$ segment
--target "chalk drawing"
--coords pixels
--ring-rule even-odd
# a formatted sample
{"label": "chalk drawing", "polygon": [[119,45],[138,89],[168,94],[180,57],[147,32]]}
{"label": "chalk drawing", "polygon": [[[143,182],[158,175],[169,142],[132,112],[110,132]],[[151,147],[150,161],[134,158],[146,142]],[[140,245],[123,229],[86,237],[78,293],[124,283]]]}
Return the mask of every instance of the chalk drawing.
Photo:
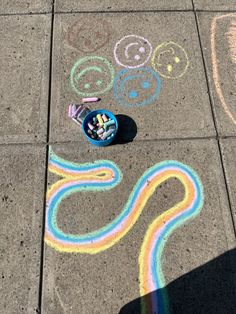
{"label": "chalk drawing", "polygon": [[236,14],[235,16],[235,20],[232,20],[229,29],[227,33],[226,33],[229,44],[230,55],[231,57],[232,63],[236,64]]}
{"label": "chalk drawing", "polygon": [[[230,108],[230,103],[226,99],[226,91],[223,90],[222,83],[222,79],[220,73],[219,67],[220,65],[219,61],[217,57],[217,46],[216,42],[217,36],[222,33],[216,30],[221,28],[217,25],[221,23],[229,22],[229,26],[228,30],[224,35],[228,41],[228,43],[225,43],[222,37],[221,44],[221,48],[223,47],[226,53],[225,53],[223,61],[225,65],[225,70],[228,71],[233,68],[233,66],[236,62],[236,13],[233,14],[228,14],[214,17],[212,21],[211,28],[211,56],[212,62],[213,78],[217,94],[220,100],[222,106],[225,112],[234,124],[236,124],[236,116]],[[232,88],[235,88],[235,75],[234,78],[230,84],[232,84]],[[231,67],[226,69],[227,64],[231,65]],[[235,104],[233,102],[233,107]],[[222,43],[224,42],[224,46]]]}
{"label": "chalk drawing", "polygon": [[155,49],[151,60],[152,66],[160,75],[166,78],[176,79],[182,77],[186,72],[189,65],[189,60],[186,52],[179,44],[169,41],[171,42],[165,42],[157,46]]}
{"label": "chalk drawing", "polygon": [[113,67],[111,63],[105,58],[98,56],[88,56],[78,59],[74,65],[71,70],[70,76],[70,80],[72,88],[79,96],[96,96],[105,93],[111,89],[113,85],[114,78],[115,72]]}
{"label": "chalk drawing", "polygon": [[152,47],[150,43],[146,38],[136,35],[127,35],[119,40],[116,44],[114,48],[114,57],[117,63],[122,66],[128,68],[136,68],[144,66],[147,63],[151,56],[152,52]]}
{"label": "chalk drawing", "polygon": [[91,53],[96,51],[100,49],[105,46],[109,42],[111,31],[111,25],[107,21],[95,18],[97,20],[93,23],[91,23],[91,17],[85,19],[80,19],[73,24],[69,29],[66,35],[66,40],[70,46],[76,49],[85,53]]}
{"label": "chalk drawing", "polygon": [[152,196],[158,186],[164,182],[172,178],[176,178],[182,183],[185,190],[184,199],[166,211],[155,219],[149,226],[144,239],[139,257],[140,283],[140,292],[141,296],[161,288],[161,293],[152,297],[149,302],[142,301],[142,313],[168,313],[168,299],[165,291],[163,292],[165,284],[164,278],[161,267],[161,256],[166,242],[168,238],[174,230],[190,219],[194,218],[200,211],[203,204],[203,188],[197,174],[189,167],[177,161],[169,160],[161,162],[148,169],[140,178],[135,185],[121,213],[110,223],[98,230],[84,234],[73,234],[65,233],[57,226],[57,213],[59,204],[67,197],[76,192],[105,191],[113,188],[122,181],[122,173],[116,164],[110,161],[102,160],[93,163],[77,164],[63,159],[59,157],[50,149],[49,160],[49,171],[62,177],[62,179],[53,184],[49,189],[47,193],[46,223],[45,238],[46,243],[61,252],[76,252],[94,254],[101,252],[114,245],[127,234],[137,221],[150,197]]}
{"label": "chalk drawing", "polygon": [[[200,211],[203,205],[203,188],[200,180],[197,174],[189,167],[176,161],[166,161],[156,165],[157,171],[153,178],[155,183],[156,178],[158,185],[163,182],[171,178],[176,178],[183,184],[185,191],[185,195],[183,200],[156,218],[149,226],[142,245],[139,258],[140,280],[140,295],[143,296],[152,291],[158,290],[158,294],[154,293],[150,296],[151,300],[142,301],[142,313],[168,313],[168,300],[165,288],[165,282],[160,261],[166,243],[168,238],[173,232],[177,228],[190,219],[194,218]],[[151,179],[151,185],[155,184]]]}
{"label": "chalk drawing", "polygon": [[114,90],[113,88],[114,96],[119,104],[124,106],[131,107],[138,107],[150,104],[155,101],[158,97],[161,89],[161,80],[158,74],[150,68],[146,68],[130,69],[123,69],[116,74],[114,81]]}

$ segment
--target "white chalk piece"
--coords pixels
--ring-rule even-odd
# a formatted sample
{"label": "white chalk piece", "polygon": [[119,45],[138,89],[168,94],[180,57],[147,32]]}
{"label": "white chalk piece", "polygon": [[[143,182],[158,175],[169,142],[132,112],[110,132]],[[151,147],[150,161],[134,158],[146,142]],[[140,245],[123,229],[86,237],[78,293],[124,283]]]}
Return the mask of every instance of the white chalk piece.
{"label": "white chalk piece", "polygon": [[108,130],[107,132],[103,133],[102,137],[100,138],[103,140],[104,140],[111,135],[114,131],[115,130]]}

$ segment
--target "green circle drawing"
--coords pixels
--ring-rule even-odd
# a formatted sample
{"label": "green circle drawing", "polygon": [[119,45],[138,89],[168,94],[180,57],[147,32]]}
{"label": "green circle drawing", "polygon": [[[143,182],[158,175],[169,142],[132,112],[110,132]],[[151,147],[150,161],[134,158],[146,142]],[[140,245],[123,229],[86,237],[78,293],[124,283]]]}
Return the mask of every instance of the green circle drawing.
{"label": "green circle drawing", "polygon": [[[74,64],[74,65],[71,70],[70,75],[70,79],[71,85],[74,90],[77,94],[81,96],[94,96],[102,94],[108,91],[112,88],[114,79],[115,73],[114,69],[111,63],[105,58],[97,56],[89,56],[81,58]],[[99,90],[100,91],[89,92],[85,92],[78,89],[77,84],[81,76],[91,70],[96,71],[102,74],[105,70],[101,67],[97,66],[89,66],[83,70],[81,70],[77,75],[76,72],[77,68],[82,64],[87,62],[88,61],[98,61],[104,64],[104,66],[108,68],[110,75],[110,80],[103,89]],[[102,80],[98,80],[100,84],[95,85],[100,86],[102,82]],[[85,83],[84,87],[88,88],[89,84]]]}

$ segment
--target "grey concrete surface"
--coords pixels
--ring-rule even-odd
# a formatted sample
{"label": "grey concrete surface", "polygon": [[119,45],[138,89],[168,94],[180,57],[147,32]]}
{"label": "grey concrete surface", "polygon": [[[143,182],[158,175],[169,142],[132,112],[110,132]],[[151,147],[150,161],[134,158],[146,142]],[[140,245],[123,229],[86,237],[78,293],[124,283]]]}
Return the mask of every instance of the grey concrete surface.
{"label": "grey concrete surface", "polygon": [[[71,161],[79,163],[93,162],[102,159],[113,160],[119,167],[123,174],[123,180],[118,186],[111,190],[104,192],[88,192],[76,193],[63,200],[59,207],[57,218],[58,227],[65,232],[72,234],[83,234],[102,227],[115,218],[121,211],[131,192],[134,185],[147,168],[163,160],[172,159],[180,161],[192,167],[200,176],[204,189],[205,200],[203,208],[199,216],[174,232],[167,242],[162,260],[164,274],[167,286],[170,292],[170,303],[173,314],[177,308],[182,313],[218,313],[217,310],[224,308],[228,314],[234,309],[233,301],[235,297],[234,290],[235,285],[231,263],[235,260],[235,254],[227,256],[224,260],[224,266],[221,259],[217,260],[219,256],[235,248],[235,241],[219,155],[217,142],[213,140],[186,140],[157,142],[152,141],[112,146],[102,149],[79,143],[54,145],[53,150],[57,155]],[[142,242],[148,226],[157,216],[178,202],[183,198],[184,192],[182,185],[178,180],[171,179],[160,185],[146,206],[135,225],[123,239],[115,245],[107,250],[94,255],[89,255],[77,253],[61,253],[45,245],[45,262],[43,296],[43,313],[84,313],[118,313],[123,306],[139,296],[139,281],[138,258]],[[49,175],[49,185],[57,181],[58,177]]]}
{"label": "grey concrete surface", "polygon": [[50,0],[36,0],[28,1],[8,0],[1,0],[0,5],[0,14],[5,14],[32,13],[47,12],[51,12],[52,6],[52,1]]}
{"label": "grey concrete surface", "polygon": [[230,138],[226,139],[222,139],[221,141],[223,158],[225,166],[226,178],[228,185],[228,186],[232,208],[232,213],[234,218],[235,224],[236,222],[236,190],[234,180],[235,175],[236,171],[236,164],[235,160],[236,152],[236,142],[235,138]]}
{"label": "grey concrete surface", "polygon": [[12,145],[13,146],[0,146],[0,154],[2,163],[0,173],[0,211],[1,215],[0,230],[0,290],[0,305],[1,313],[8,314],[31,313],[36,313],[38,306],[40,271],[41,245],[44,184],[45,151],[45,147]]}
{"label": "grey concrete surface", "polygon": [[216,10],[221,11],[226,10],[234,10],[236,9],[236,5],[235,1],[223,0],[193,0],[195,8],[195,9],[200,10]]}
{"label": "grey concrete surface", "polygon": [[235,67],[233,56],[233,42],[236,42],[236,37],[234,38],[232,30],[235,29],[233,25],[236,20],[236,14],[230,13],[204,13],[198,13],[198,17],[203,47],[203,52],[205,57],[210,88],[217,126],[218,131],[221,136],[228,136],[236,134],[236,117],[235,102],[236,98],[235,79],[234,67]]}
{"label": "grey concrete surface", "polygon": [[67,1],[59,0],[55,0],[55,10],[59,12],[73,12],[96,11],[136,11],[149,10],[147,11],[156,10],[183,10],[187,9],[192,10],[192,4],[191,0],[184,0],[180,1],[172,0],[159,0],[155,1],[151,0],[145,1],[138,1],[134,2],[126,0],[117,1],[113,0],[109,1],[110,0],[101,0],[103,1],[91,0],[87,1],[85,0],[79,1],[73,0]]}
{"label": "grey concrete surface", "polygon": [[[159,186],[147,203],[137,222],[124,238],[111,248],[94,255],[78,253],[60,253],[42,241],[42,233],[46,226],[45,187],[49,187],[62,178],[48,172],[46,160],[49,142],[53,143],[52,148],[59,156],[78,163],[92,162],[106,159],[114,161],[123,173],[123,180],[115,188],[102,192],[82,192],[68,196],[59,206],[56,222],[61,230],[70,234],[85,233],[100,228],[112,221],[122,210],[136,182],[147,168],[163,160],[178,160],[193,168],[201,178],[204,190],[205,200],[200,215],[174,232],[168,240],[160,263],[166,282],[165,286],[169,296],[170,313],[177,314],[236,313],[235,302],[236,265],[235,217],[236,192],[234,182],[236,145],[235,100],[235,32],[236,18],[233,14],[221,17],[227,13],[197,12],[200,33],[199,35],[191,0],[173,1],[90,1],[59,0],[11,1],[3,0],[0,4],[0,100],[1,104],[0,153],[2,162],[0,181],[0,210],[1,214],[0,235],[0,313],[7,314],[31,313],[50,314],[116,314],[140,314],[140,303],[148,297],[139,298],[139,267],[138,260],[142,243],[148,227],[154,219],[182,199],[184,195],[184,188],[178,180],[170,179]],[[79,91],[104,89],[111,80],[112,68],[121,75],[115,83],[120,97],[115,97],[112,84],[111,89],[100,95],[101,102],[88,105],[89,109],[106,108],[116,113],[120,126],[118,136],[114,144],[106,148],[96,148],[86,143],[79,126],[67,118],[67,107],[70,102],[80,103],[82,96]],[[231,1],[208,1],[194,0],[195,10],[236,10],[235,3]],[[152,102],[142,107],[134,106],[136,99],[143,102],[158,92],[158,74],[150,70],[152,66],[151,58],[144,64],[145,58],[151,50],[148,41],[156,52],[154,65],[160,75],[161,87],[159,96]],[[217,16],[215,37],[217,70],[219,83],[216,92],[211,56],[211,22]],[[124,71],[122,64],[134,66],[142,61],[144,69]],[[128,37],[117,46],[117,61],[114,57],[114,48],[120,39],[132,33],[142,37]],[[84,62],[74,67],[71,82],[70,75],[73,65],[83,57]],[[110,68],[103,62],[105,58],[112,64]],[[51,12],[55,8],[53,29]],[[205,73],[202,55],[205,59],[207,73]],[[53,36],[53,45],[51,48],[51,32]]]}
{"label": "grey concrete surface", "polygon": [[[75,92],[70,82],[70,73],[75,62],[81,58],[91,56],[101,56],[107,58],[112,64],[117,72],[124,68],[116,63],[113,53],[116,43],[124,36],[128,34],[137,34],[146,38],[152,44],[153,49],[164,42],[172,41],[183,47],[188,55],[189,65],[184,75],[175,79],[161,76],[161,90],[158,98],[151,103],[143,106],[125,106],[124,101],[131,105],[132,101],[126,99],[130,88],[137,88],[141,100],[150,99],[150,95],[154,95],[153,86],[146,91],[139,86],[141,82],[133,80],[137,85],[125,85],[125,99],[120,102],[114,96],[113,89],[101,95],[102,100],[98,103],[90,105],[90,109],[104,108],[129,117],[134,120],[137,126],[137,135],[135,139],[179,138],[213,136],[215,132],[209,100],[196,27],[194,13],[169,13],[157,13],[101,14],[84,14],[82,18],[80,14],[63,14],[55,16],[55,27],[53,57],[50,139],[52,141],[77,141],[82,139],[82,135],[78,126],[67,117],[67,107],[70,102],[81,103],[82,96]],[[186,67],[187,63],[184,53],[180,48],[173,45],[173,47],[162,48],[157,50],[156,59],[163,55],[167,54],[161,62],[166,66],[168,62],[174,63],[174,56],[180,58],[178,72],[174,75],[181,75]],[[141,74],[134,69],[124,74],[118,82],[118,91],[127,76]],[[86,79],[94,82],[94,71],[90,71],[90,77],[84,76],[81,80],[84,84]],[[117,53],[121,61],[125,48],[125,43],[124,47]],[[93,47],[86,46],[88,39],[92,43]],[[103,79],[107,85],[109,75]],[[151,66],[150,59],[144,66]],[[167,76],[165,68],[161,72]],[[99,41],[97,38],[97,31],[100,35]],[[79,66],[75,72],[83,69]],[[96,62],[91,61],[91,65],[96,65]],[[81,30],[82,24],[87,26]],[[149,77],[152,85],[153,78]],[[172,64],[174,69],[176,65]],[[95,29],[92,25],[96,25]]]}
{"label": "grey concrete surface", "polygon": [[32,16],[0,16],[0,35],[1,39],[0,46],[0,66],[1,70],[0,85],[0,95],[1,103],[0,114],[1,118],[0,133],[0,143],[29,142],[46,141],[47,125],[47,109],[48,101],[49,67],[50,31],[51,17],[44,15],[34,15]]}

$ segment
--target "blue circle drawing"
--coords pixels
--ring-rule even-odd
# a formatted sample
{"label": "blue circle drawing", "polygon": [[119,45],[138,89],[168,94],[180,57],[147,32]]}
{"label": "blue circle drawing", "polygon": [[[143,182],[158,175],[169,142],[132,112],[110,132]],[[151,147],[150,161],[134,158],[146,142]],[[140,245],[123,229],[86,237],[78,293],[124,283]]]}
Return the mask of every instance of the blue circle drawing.
{"label": "blue circle drawing", "polygon": [[[150,104],[155,101],[158,97],[161,89],[161,80],[159,75],[152,69],[148,67],[142,67],[144,68],[130,69],[123,69],[116,74],[114,81],[114,90],[113,88],[114,96],[119,104],[124,106],[131,107],[137,107],[144,106]],[[133,80],[143,80],[137,85],[137,89],[127,89],[127,83]],[[146,96],[140,96],[141,99],[138,98],[140,94]],[[145,93],[138,93],[143,90]],[[147,90],[150,89],[150,92]]]}

